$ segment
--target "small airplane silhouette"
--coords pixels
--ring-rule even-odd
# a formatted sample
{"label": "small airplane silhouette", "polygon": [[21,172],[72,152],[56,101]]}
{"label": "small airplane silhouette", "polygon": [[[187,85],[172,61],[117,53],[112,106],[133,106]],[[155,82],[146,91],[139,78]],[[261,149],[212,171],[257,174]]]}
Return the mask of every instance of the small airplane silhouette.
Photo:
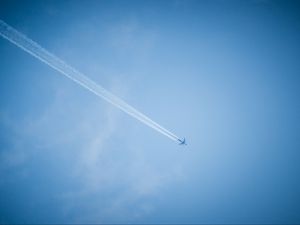
{"label": "small airplane silhouette", "polygon": [[187,145],[186,142],[185,138],[182,139],[184,140],[178,139],[179,143],[180,141],[179,145]]}

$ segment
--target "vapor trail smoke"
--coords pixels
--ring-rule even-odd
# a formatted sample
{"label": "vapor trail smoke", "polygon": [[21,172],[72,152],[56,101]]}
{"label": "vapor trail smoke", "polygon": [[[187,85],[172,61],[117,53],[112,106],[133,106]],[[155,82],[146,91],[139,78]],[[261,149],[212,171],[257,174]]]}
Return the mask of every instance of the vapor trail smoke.
{"label": "vapor trail smoke", "polygon": [[30,54],[51,67],[72,80],[77,83],[84,87],[93,93],[107,101],[141,122],[159,132],[174,141],[179,143],[181,142],[180,138],[151,119],[134,108],[93,81],[60,59],[43,48],[35,42],[27,37],[4,22],[5,21],[0,20],[0,35],[4,38]]}

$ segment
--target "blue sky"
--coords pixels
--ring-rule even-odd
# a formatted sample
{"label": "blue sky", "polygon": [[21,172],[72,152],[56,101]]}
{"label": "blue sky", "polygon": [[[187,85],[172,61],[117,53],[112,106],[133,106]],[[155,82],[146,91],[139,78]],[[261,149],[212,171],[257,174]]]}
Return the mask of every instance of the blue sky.
{"label": "blue sky", "polygon": [[26,35],[89,77],[179,136],[186,137],[188,143],[186,147],[179,146],[164,136],[140,123],[92,94],[5,40],[0,38],[0,100],[0,223],[282,223],[300,223],[299,202],[300,198],[299,165],[300,136],[299,106],[300,87],[300,4],[296,1],[248,0],[244,1],[0,1],[0,18]]}

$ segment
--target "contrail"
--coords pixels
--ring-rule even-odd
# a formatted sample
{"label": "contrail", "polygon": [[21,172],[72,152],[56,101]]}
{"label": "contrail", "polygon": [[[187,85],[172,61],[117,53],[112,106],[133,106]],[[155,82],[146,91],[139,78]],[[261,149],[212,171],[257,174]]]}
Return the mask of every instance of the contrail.
{"label": "contrail", "polygon": [[38,44],[15,29],[0,19],[0,35],[4,38],[30,54],[51,67],[72,80],[93,93],[107,101],[141,122],[159,132],[174,141],[178,143],[182,143],[182,140],[177,136],[168,130],[152,120],[148,117],[131,106],[121,99],[114,95],[104,88],[93,81],[89,78],[72,67],[54,55],[49,52]]}

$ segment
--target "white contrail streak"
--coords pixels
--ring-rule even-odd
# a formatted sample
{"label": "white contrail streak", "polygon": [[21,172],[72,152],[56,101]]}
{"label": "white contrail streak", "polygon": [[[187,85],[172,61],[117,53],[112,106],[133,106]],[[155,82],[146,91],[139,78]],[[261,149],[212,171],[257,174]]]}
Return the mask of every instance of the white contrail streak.
{"label": "white contrail streak", "polygon": [[72,80],[77,83],[84,87],[93,93],[107,101],[141,122],[159,132],[174,141],[181,143],[181,139],[177,136],[168,130],[158,124],[145,115],[140,112],[125,102],[121,99],[111,93],[104,88],[93,81],[83,74],[79,72],[69,65],[60,59],[43,48],[38,44],[10,26],[4,22],[5,21],[0,20],[0,35],[4,38],[30,54],[51,67]]}

